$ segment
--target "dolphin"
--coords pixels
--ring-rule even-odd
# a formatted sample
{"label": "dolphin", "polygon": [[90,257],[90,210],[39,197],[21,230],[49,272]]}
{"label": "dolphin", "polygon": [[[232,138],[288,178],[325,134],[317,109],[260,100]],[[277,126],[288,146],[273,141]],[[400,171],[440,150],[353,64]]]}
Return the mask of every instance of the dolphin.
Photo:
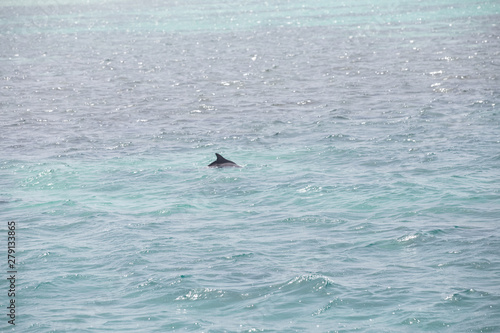
{"label": "dolphin", "polygon": [[240,166],[233,162],[224,158],[224,157],[217,153],[215,153],[217,160],[208,165],[208,167],[213,168],[232,167],[242,168]]}

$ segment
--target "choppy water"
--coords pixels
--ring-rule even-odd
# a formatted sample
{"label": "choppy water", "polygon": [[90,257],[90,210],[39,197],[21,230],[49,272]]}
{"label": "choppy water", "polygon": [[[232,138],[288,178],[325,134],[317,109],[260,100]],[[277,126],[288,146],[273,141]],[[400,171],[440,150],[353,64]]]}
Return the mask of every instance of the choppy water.
{"label": "choppy water", "polygon": [[[500,332],[500,136],[500,27],[500,5],[495,1],[423,1],[290,2],[279,0],[246,2],[189,0],[185,1],[81,1],[4,1],[0,7],[0,127],[0,193],[1,253],[7,254],[7,221],[16,221],[17,259],[16,327],[7,323],[7,262],[2,262],[1,330],[25,332],[162,332],[166,331],[235,332],[411,332]],[[208,169],[217,152],[245,167],[238,169]]]}

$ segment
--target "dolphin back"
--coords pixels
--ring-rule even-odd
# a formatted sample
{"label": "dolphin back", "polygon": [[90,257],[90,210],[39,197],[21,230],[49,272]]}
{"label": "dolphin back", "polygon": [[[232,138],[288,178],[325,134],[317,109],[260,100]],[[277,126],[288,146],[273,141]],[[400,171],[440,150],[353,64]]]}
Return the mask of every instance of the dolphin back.
{"label": "dolphin back", "polygon": [[219,168],[224,167],[241,167],[232,161],[226,159],[221,155],[217,153],[215,153],[216,157],[217,157],[216,161],[215,161],[208,165],[208,167],[215,167]]}

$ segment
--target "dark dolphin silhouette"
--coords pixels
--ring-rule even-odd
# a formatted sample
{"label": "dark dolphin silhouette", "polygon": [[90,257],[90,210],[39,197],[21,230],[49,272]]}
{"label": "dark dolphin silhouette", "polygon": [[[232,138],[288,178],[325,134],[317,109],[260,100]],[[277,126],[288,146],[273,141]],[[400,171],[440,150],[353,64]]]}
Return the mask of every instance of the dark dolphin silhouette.
{"label": "dark dolphin silhouette", "polygon": [[240,168],[240,166],[233,162],[224,158],[224,157],[217,153],[215,153],[217,160],[208,165],[208,167],[213,168],[231,167],[235,167]]}

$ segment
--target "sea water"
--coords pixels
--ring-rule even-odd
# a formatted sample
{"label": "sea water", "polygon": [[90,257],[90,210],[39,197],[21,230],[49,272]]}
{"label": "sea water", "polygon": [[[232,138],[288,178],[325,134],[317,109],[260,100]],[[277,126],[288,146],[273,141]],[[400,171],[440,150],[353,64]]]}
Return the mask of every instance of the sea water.
{"label": "sea water", "polygon": [[[209,332],[500,332],[500,4],[496,1],[423,0],[419,1],[293,1],[163,0],[51,1],[5,0],[0,6],[0,174],[1,332],[155,332],[178,331]],[[218,152],[243,168],[207,169]],[[11,292],[10,274],[15,276],[13,296]],[[16,263],[8,266],[8,253]]]}

